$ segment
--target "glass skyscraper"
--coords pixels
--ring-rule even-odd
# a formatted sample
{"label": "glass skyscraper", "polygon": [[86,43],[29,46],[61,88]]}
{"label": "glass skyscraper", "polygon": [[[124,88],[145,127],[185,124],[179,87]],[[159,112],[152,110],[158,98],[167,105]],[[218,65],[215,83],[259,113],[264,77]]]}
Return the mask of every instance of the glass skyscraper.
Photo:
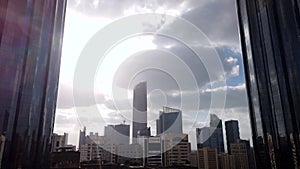
{"label": "glass skyscraper", "polygon": [[249,99],[250,116],[252,127],[253,140],[256,157],[257,167],[265,169],[276,168],[299,168],[300,152],[300,90],[300,6],[300,0],[278,0],[274,1],[268,0],[237,0],[238,15],[246,80],[247,84],[247,91]]}
{"label": "glass skyscraper", "polygon": [[132,143],[137,143],[137,139],[136,141],[138,131],[141,131],[147,129],[147,83],[145,82],[141,82],[134,87],[133,96],[133,114],[132,119],[133,117],[132,134]]}
{"label": "glass skyscraper", "polygon": [[156,120],[156,124],[157,134],[168,133],[181,133],[183,132],[182,127],[182,114],[181,110],[167,107],[163,107],[163,111],[160,111],[159,117],[160,118]]}
{"label": "glass skyscraper", "polygon": [[230,144],[235,143],[240,139],[239,126],[239,124],[237,120],[229,120],[231,121],[226,121],[225,123],[226,137],[227,145],[227,149],[229,154],[231,153],[230,146]]}
{"label": "glass skyscraper", "polygon": [[1,0],[0,3],[0,99],[0,129],[1,141],[0,160],[2,169],[13,169],[17,168],[28,169],[36,169],[47,168],[48,162],[48,156],[51,146],[51,136],[53,128],[55,113],[60,62],[66,4],[66,0]]}
{"label": "glass skyscraper", "polygon": [[210,127],[196,128],[196,132],[197,146],[198,149],[201,148],[207,147],[216,148],[218,153],[224,152],[224,140],[223,135],[222,120],[218,118],[215,114],[211,114],[210,117]]}

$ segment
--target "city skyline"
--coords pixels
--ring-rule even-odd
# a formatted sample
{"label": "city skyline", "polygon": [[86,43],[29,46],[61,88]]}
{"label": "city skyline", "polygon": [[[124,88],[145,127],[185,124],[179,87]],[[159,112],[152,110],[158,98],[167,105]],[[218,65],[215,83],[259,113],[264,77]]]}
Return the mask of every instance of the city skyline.
{"label": "city skyline", "polygon": [[[60,80],[58,104],[54,131],[60,133],[68,128],[72,128],[70,135],[70,141],[77,145],[78,130],[82,129],[88,119],[89,130],[96,131],[108,124],[118,124],[125,120],[127,124],[131,124],[132,102],[132,93],[134,85],[142,81],[148,81],[148,108],[148,124],[151,128],[151,133],[156,133],[155,128],[160,109],[164,106],[174,107],[182,110],[184,132],[194,134],[195,128],[207,125],[209,114],[216,113],[224,120],[238,119],[241,123],[241,134],[243,138],[251,138],[250,124],[249,120],[243,68],[238,33],[235,4],[235,0],[225,0],[220,3],[206,1],[202,3],[198,1],[180,2],[176,3],[168,2],[161,4],[153,2],[132,4],[112,1],[110,5],[104,1],[95,6],[83,1],[76,3],[69,1],[68,6],[68,13],[66,17],[66,33],[64,39],[63,53]],[[94,86],[96,104],[90,104],[85,97],[85,86],[78,90],[80,99],[74,106],[73,97],[73,78],[77,59],[86,43],[96,32],[104,28],[115,20],[135,14],[148,13],[147,8],[152,8],[155,13],[181,17],[194,25],[204,32],[215,47],[215,51],[218,55],[224,67],[226,83],[212,83],[216,86],[209,83],[209,77],[203,65],[190,50],[179,42],[165,37],[148,35],[129,38],[113,48],[104,59],[98,72]],[[165,63],[165,70],[178,74],[175,80],[167,74],[157,70],[143,71],[129,82],[132,76],[144,67],[159,65]],[[225,107],[222,106],[222,99],[217,100],[218,105],[213,105],[210,110],[211,95],[223,95],[226,91],[226,98]],[[218,22],[207,21],[206,8],[216,8],[218,12],[208,13],[210,17]],[[117,2],[116,8],[110,8],[113,13],[108,14],[104,12],[108,6]],[[190,78],[189,68],[195,76],[196,86],[194,81],[190,80],[185,82],[183,78]],[[90,116],[101,114],[103,121],[96,118],[89,119]],[[175,81],[189,85],[179,89]],[[113,90],[122,93],[113,96],[109,93]],[[226,25],[224,31],[218,31],[222,24]],[[178,56],[176,57],[167,52],[161,52],[168,50]],[[166,23],[163,27],[168,28],[173,26]],[[84,31],[84,34],[76,34],[77,31]],[[89,112],[86,116],[79,111]],[[193,36],[187,36],[187,38],[195,40]],[[97,106],[97,110],[91,110],[93,106]],[[195,140],[195,136],[191,136],[189,140]],[[214,68],[215,64],[205,66]],[[195,148],[195,142],[192,142],[193,148]],[[222,23],[226,19],[229,23]],[[219,37],[215,32],[221,33]],[[129,83],[129,89],[125,83]]]}

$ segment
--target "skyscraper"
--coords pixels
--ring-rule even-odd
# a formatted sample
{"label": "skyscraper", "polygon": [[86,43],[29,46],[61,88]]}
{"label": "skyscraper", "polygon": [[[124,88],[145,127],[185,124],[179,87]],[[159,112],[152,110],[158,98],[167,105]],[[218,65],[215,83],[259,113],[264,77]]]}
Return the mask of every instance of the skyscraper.
{"label": "skyscraper", "polygon": [[147,83],[145,82],[141,82],[134,87],[133,96],[133,116],[132,135],[132,143],[137,143],[136,137],[137,139],[137,133],[140,129],[140,131],[147,129]]}
{"label": "skyscraper", "polygon": [[230,148],[230,144],[235,143],[240,139],[239,126],[238,121],[236,120],[229,120],[231,121],[226,121],[225,124],[226,135],[227,145],[227,149],[229,154],[231,153]]}
{"label": "skyscraper", "polygon": [[224,142],[222,124],[222,120],[219,119],[215,114],[211,114],[210,119],[210,127],[196,128],[197,147],[197,148],[201,148],[206,147],[216,148],[218,153],[224,152]]}
{"label": "skyscraper", "polygon": [[10,168],[18,168],[35,169],[47,168],[48,162],[48,156],[51,146],[51,136],[53,128],[55,113],[61,52],[66,2],[65,0],[46,0],[42,1],[36,0],[1,0],[0,3],[0,104],[0,135],[5,138],[4,145],[5,143],[1,166],[3,169]]}
{"label": "skyscraper", "polygon": [[256,156],[257,167],[266,169],[273,168],[299,168],[300,154],[300,144],[299,140],[300,128],[300,50],[300,4],[299,0],[292,0],[288,1],[280,0],[276,1],[256,0],[237,0],[237,4],[239,24],[241,39],[247,89],[253,138],[253,142]]}
{"label": "skyscraper", "polygon": [[181,110],[167,107],[163,107],[163,111],[160,111],[159,117],[160,118],[156,120],[157,134],[166,133],[182,133],[182,114]]}

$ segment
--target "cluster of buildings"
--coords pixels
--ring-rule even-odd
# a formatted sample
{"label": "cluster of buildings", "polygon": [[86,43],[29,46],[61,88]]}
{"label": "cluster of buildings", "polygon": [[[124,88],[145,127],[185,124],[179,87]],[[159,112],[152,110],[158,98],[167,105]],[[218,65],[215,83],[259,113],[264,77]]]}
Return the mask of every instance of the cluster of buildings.
{"label": "cluster of buildings", "polygon": [[215,168],[224,169],[255,169],[255,160],[253,148],[250,145],[250,141],[241,139],[239,131],[239,124],[237,120],[230,120],[225,122],[226,139],[227,147],[227,153],[225,153],[222,120],[218,118],[215,114],[210,114],[210,127],[196,128],[197,151],[191,153],[190,156],[192,166],[198,166],[198,168],[205,169]]}
{"label": "cluster of buildings", "polygon": [[[188,134],[183,134],[182,121],[182,114],[181,110],[168,107],[164,107],[159,113],[159,117],[156,121],[156,136],[151,135],[150,129],[147,125],[147,89],[146,82],[141,82],[135,86],[134,90],[133,105],[133,114],[132,137],[130,137],[130,125],[124,123],[115,125],[107,125],[104,129],[104,135],[100,135],[96,133],[91,132],[87,135],[85,126],[79,134],[79,160],[81,164],[86,164],[93,163],[96,165],[123,165],[128,166],[132,165],[137,166],[168,167],[176,166],[178,167],[206,169],[255,169],[255,161],[253,155],[253,151],[248,140],[241,140],[240,138],[238,121],[235,120],[227,121],[225,123],[228,153],[225,153],[223,133],[222,120],[215,114],[210,115],[210,127],[196,128],[197,147],[197,151],[191,151],[191,145],[188,138]],[[67,134],[62,136],[54,135],[52,147],[53,151],[70,149],[71,146],[64,145]],[[57,147],[61,142],[64,148]]]}

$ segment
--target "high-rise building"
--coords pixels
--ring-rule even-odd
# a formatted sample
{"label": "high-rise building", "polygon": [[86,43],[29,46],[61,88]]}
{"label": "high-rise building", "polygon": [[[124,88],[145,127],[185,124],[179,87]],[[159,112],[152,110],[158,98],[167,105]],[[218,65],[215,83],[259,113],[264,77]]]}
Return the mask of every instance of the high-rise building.
{"label": "high-rise building", "polygon": [[266,169],[275,168],[300,168],[300,143],[299,139],[300,129],[300,67],[300,4],[299,0],[284,1],[284,0],[273,1],[259,0],[237,0],[237,4],[239,24],[240,31],[246,82],[250,112],[250,117],[252,129],[253,141],[256,157],[257,167]]}
{"label": "high-rise building", "polygon": [[229,120],[231,121],[226,121],[225,123],[226,137],[227,145],[227,149],[229,154],[231,153],[230,148],[230,144],[235,143],[240,139],[239,126],[238,121],[236,120]]}
{"label": "high-rise building", "polygon": [[210,127],[196,128],[196,132],[197,146],[198,148],[202,148],[206,147],[215,148],[217,149],[218,153],[224,152],[224,142],[222,124],[222,120],[219,119],[216,115],[212,114],[210,117]]}
{"label": "high-rise building", "polygon": [[145,82],[141,82],[135,86],[133,92],[133,114],[132,136],[132,143],[137,143],[137,133],[140,129],[140,131],[147,129],[147,83]]}
{"label": "high-rise building", "polygon": [[216,149],[214,148],[205,147],[197,150],[198,162],[198,169],[218,169],[218,154]]}
{"label": "high-rise building", "polygon": [[59,150],[59,148],[64,147],[66,147],[68,143],[68,134],[66,133],[63,134],[65,135],[59,135],[55,133],[54,132],[51,138],[51,152],[58,152]]}
{"label": "high-rise building", "polygon": [[182,114],[181,110],[167,107],[163,107],[163,111],[160,111],[159,115],[159,119],[156,120],[156,122],[157,134],[166,133],[182,133]]}
{"label": "high-rise building", "polygon": [[124,144],[129,144],[130,134],[130,125],[123,124],[119,124],[117,125],[111,125],[105,126],[104,132],[104,136],[108,137],[113,143],[117,145]]}
{"label": "high-rise building", "polygon": [[45,0],[41,1],[25,0],[0,0],[0,77],[1,81],[0,86],[0,135],[5,137],[5,145],[1,164],[2,168],[21,168],[40,169],[48,166],[49,153],[51,146],[51,136],[53,128],[55,113],[61,52],[66,4],[66,0]]}

